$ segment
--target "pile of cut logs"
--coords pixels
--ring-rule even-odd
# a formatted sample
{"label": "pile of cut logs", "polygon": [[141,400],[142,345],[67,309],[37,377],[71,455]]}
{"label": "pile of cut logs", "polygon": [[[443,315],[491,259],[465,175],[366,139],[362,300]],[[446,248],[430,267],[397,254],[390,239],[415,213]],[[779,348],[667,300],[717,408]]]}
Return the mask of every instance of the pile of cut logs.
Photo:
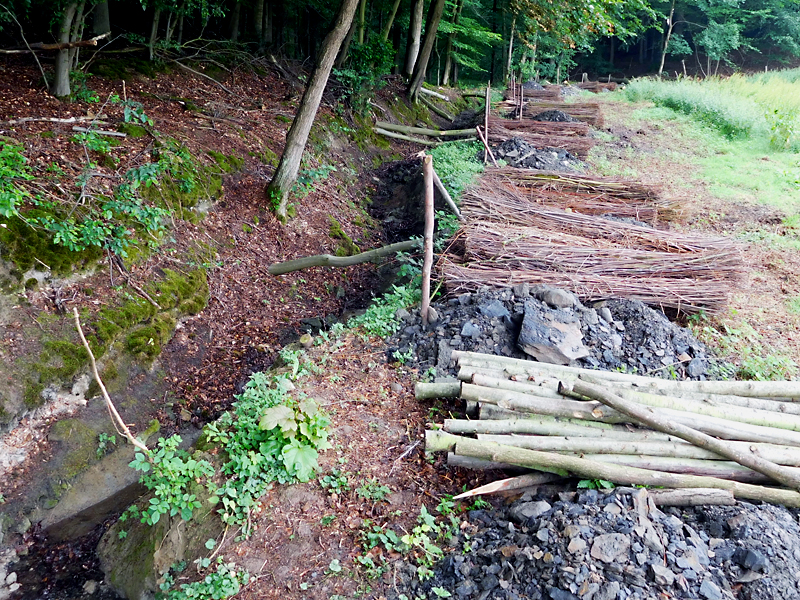
{"label": "pile of cut logs", "polygon": [[674,489],[720,489],[740,498],[800,507],[800,401],[800,382],[700,381],[674,381],[614,372],[583,369],[454,350],[453,355],[460,369],[457,382],[417,384],[417,398],[460,397],[477,419],[447,419],[442,428],[426,431],[426,451],[448,451],[448,463],[458,466],[536,470],[556,476],[608,481],[616,484],[653,486]]}

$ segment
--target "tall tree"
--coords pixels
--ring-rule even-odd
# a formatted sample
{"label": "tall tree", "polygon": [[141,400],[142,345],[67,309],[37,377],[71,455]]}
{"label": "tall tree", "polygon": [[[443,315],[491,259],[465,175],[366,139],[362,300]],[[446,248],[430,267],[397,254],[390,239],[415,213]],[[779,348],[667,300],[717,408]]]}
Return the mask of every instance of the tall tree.
{"label": "tall tree", "polygon": [[428,13],[425,28],[425,35],[411,78],[407,92],[410,99],[416,101],[426,75],[429,60],[431,55],[438,31],[439,24],[445,5],[445,0],[432,0]]}
{"label": "tall tree", "polygon": [[418,55],[421,42],[422,26],[424,7],[424,0],[412,0],[412,4],[406,49],[405,66],[404,64],[403,75],[410,78],[414,70]]}
{"label": "tall tree", "polygon": [[296,182],[303,152],[329,76],[339,49],[352,23],[359,0],[343,0],[333,28],[323,41],[317,65],[306,88],[295,118],[288,132],[285,147],[275,174],[266,189],[267,200],[275,206],[275,212],[279,219],[285,222],[289,216],[287,211],[290,192]]}
{"label": "tall tree", "polygon": [[[55,66],[54,81],[50,90],[51,94],[57,97],[62,97],[69,96],[71,92],[70,85],[70,80],[71,58],[69,49],[64,48],[57,51]],[[66,44],[70,42],[70,38],[73,27],[73,23],[78,7],[78,2],[70,2],[65,7],[62,14],[57,39],[60,44]]]}

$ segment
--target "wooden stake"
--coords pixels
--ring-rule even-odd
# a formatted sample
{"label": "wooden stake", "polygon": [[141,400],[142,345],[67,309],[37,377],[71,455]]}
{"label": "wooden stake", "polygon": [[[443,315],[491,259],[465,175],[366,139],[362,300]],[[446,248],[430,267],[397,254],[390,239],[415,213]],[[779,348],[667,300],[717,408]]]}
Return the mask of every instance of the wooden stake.
{"label": "wooden stake", "polygon": [[481,131],[480,127],[476,125],[476,130],[480,140],[483,142],[485,149],[485,157],[484,162],[486,162],[486,155],[488,154],[489,158],[490,156],[495,167],[499,167],[498,166],[497,162],[488,144],[487,139]]}
{"label": "wooden stake", "polygon": [[426,155],[423,160],[424,194],[425,223],[424,228],[424,251],[421,309],[421,314],[423,325],[427,325],[430,302],[430,281],[433,259],[434,202],[434,182],[432,156]]}
{"label": "wooden stake", "polygon": [[273,264],[268,267],[268,272],[272,275],[279,275],[316,266],[345,267],[363,263],[374,259],[404,251],[410,250],[420,245],[420,239],[399,242],[351,256],[341,257],[328,254],[316,255]]}

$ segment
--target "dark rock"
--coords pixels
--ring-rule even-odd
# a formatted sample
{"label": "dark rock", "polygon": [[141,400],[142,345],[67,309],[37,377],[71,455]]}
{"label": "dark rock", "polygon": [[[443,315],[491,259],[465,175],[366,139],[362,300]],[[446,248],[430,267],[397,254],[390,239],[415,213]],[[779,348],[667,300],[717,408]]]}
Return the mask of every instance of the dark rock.
{"label": "dark rock", "polygon": [[579,597],[567,591],[558,588],[552,587],[548,592],[549,598],[552,600],[580,600]]}
{"label": "dark rock", "polygon": [[531,519],[537,518],[551,510],[551,505],[544,501],[538,501],[536,502],[524,502],[515,504],[510,510],[509,514],[511,518],[520,523],[524,523]]}
{"label": "dark rock", "polygon": [[489,318],[501,318],[510,316],[506,307],[498,300],[495,300],[479,307],[480,313]]}
{"label": "dark rock", "polygon": [[746,569],[758,572],[765,572],[769,564],[769,560],[760,551],[751,549],[739,548],[733,554],[733,561]]}
{"label": "dark rock", "polygon": [[532,117],[532,120],[552,122],[576,122],[579,120],[560,110],[548,110],[539,113]]}
{"label": "dark rock", "polygon": [[696,378],[701,376],[706,373],[706,367],[703,360],[699,358],[693,358],[689,363],[686,368],[686,373],[691,377]]}

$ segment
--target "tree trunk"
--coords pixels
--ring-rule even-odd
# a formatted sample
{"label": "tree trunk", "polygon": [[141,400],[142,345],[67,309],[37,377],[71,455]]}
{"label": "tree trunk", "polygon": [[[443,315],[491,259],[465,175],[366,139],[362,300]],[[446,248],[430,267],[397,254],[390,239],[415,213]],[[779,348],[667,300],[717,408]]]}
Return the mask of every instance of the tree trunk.
{"label": "tree trunk", "polygon": [[382,32],[381,37],[384,41],[388,41],[389,35],[391,31],[399,6],[401,0],[394,0],[389,16]]}
{"label": "tree trunk", "polygon": [[268,272],[272,275],[276,276],[317,266],[336,267],[345,267],[360,264],[386,256],[392,255],[402,251],[408,251],[419,246],[419,240],[415,239],[396,243],[350,256],[342,257],[325,254],[311,256],[273,264],[268,267]]}
{"label": "tree trunk", "polygon": [[508,53],[505,72],[505,78],[507,78],[511,72],[513,55],[513,45],[515,33],[515,28],[517,15],[515,13],[512,19],[509,40]]}
{"label": "tree trunk", "polygon": [[182,44],[183,35],[184,29],[184,15],[182,11],[178,18],[178,34],[176,42],[180,47]]}
{"label": "tree trunk", "polygon": [[673,20],[675,7],[675,0],[672,0],[669,16],[667,20],[667,29],[662,50],[660,64],[657,75],[661,77],[663,70],[670,38],[672,34],[674,26]]}
{"label": "tree trunk", "polygon": [[[79,3],[75,16],[73,20],[72,29],[70,37],[70,42],[76,42],[82,39],[84,27],[84,18],[85,0]],[[78,47],[74,47],[70,49],[70,70],[77,70],[80,48]]]}
{"label": "tree trunk", "polygon": [[426,154],[423,160],[424,194],[424,211],[425,215],[424,228],[424,256],[422,274],[421,297],[420,314],[425,327],[428,323],[428,313],[430,305],[430,281],[433,262],[434,205],[433,158]]}
{"label": "tree trunk", "polygon": [[272,2],[265,0],[266,4],[264,12],[264,23],[263,36],[261,42],[262,49],[272,45],[274,40],[273,26],[274,18],[274,8]]}
{"label": "tree trunk", "polygon": [[424,4],[424,0],[413,0],[411,11],[406,50],[405,65],[403,70],[403,74],[406,78],[410,78],[413,72],[418,57],[421,40],[422,24]]}
{"label": "tree trunk", "polygon": [[[70,85],[70,53],[69,49],[63,49],[58,51],[55,62],[55,74],[53,83],[50,92],[53,96],[60,97],[69,96],[71,92]],[[69,43],[73,21],[78,7],[77,3],[74,2],[67,5],[64,10],[59,28],[58,43]]]}
{"label": "tree trunk", "polygon": [[[453,56],[453,47],[455,35],[455,31],[448,36],[445,52],[445,66],[442,81],[442,86],[448,86],[450,82],[452,68],[454,63]],[[454,26],[458,24],[460,15],[463,5],[463,0],[458,0],[456,7],[454,16],[452,21]]]}
{"label": "tree trunk", "polygon": [[343,67],[346,61],[350,45],[354,36],[357,25],[354,21],[350,27],[346,36],[338,52],[334,65],[335,68],[340,69]]}
{"label": "tree trunk", "polygon": [[365,22],[366,0],[360,0],[359,6],[358,21],[358,40],[359,46],[363,44],[365,40]]}
{"label": "tree trunk", "polygon": [[239,27],[241,12],[241,2],[237,1],[231,14],[229,32],[229,38],[231,42],[237,42],[239,33]]}
{"label": "tree trunk", "polygon": [[611,36],[610,40],[609,55],[609,61],[610,67],[613,71],[614,66],[615,56],[615,38]]}
{"label": "tree trunk", "polygon": [[284,150],[276,172],[266,190],[267,201],[274,205],[276,214],[280,220],[285,221],[288,217],[287,209],[290,191],[296,182],[302,156],[307,140],[336,56],[351,24],[358,4],[358,0],[343,0],[333,29],[323,41],[317,66],[308,84],[297,113],[288,133]]}
{"label": "tree trunk", "polygon": [[433,0],[429,8],[425,29],[425,35],[411,78],[407,93],[409,97],[412,101],[416,101],[425,78],[429,60],[434,46],[439,24],[445,4],[445,0]]}
{"label": "tree trunk", "polygon": [[111,31],[110,18],[110,14],[108,0],[104,0],[95,5],[93,19],[93,35],[96,36],[101,35],[107,32]]}
{"label": "tree trunk", "polygon": [[154,57],[154,47],[157,40],[161,9],[155,9],[153,16],[151,25],[151,29],[148,47],[149,53],[149,60],[153,61]]}
{"label": "tree trunk", "polygon": [[259,50],[264,49],[261,45],[263,40],[264,20],[264,14],[265,0],[255,0],[253,8],[253,18],[256,37],[259,42]]}

